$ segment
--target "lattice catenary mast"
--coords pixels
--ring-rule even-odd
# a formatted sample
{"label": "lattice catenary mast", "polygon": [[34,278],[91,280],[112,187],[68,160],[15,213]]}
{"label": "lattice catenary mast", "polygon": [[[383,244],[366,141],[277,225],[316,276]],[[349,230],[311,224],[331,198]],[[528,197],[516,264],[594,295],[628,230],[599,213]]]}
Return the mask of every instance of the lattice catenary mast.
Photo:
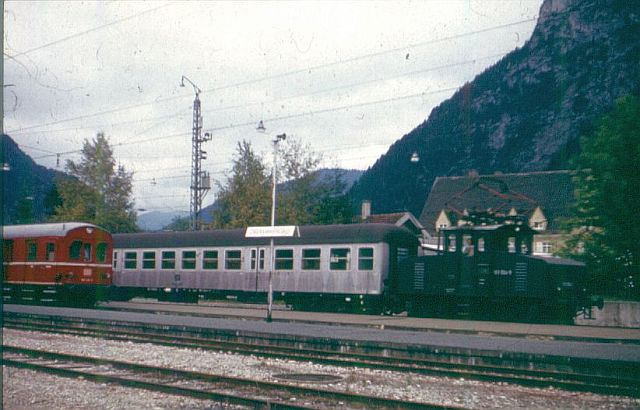
{"label": "lattice catenary mast", "polygon": [[195,94],[195,98],[193,104],[192,146],[191,190],[189,230],[197,230],[202,227],[200,214],[202,206],[202,201],[211,187],[209,173],[202,170],[201,161],[206,158],[206,151],[202,151],[202,143],[212,140],[209,132],[202,136],[202,128],[203,122],[201,112],[201,103],[199,97],[201,90],[189,79],[185,76],[182,76],[181,86],[185,87],[184,80],[188,81],[194,88]]}

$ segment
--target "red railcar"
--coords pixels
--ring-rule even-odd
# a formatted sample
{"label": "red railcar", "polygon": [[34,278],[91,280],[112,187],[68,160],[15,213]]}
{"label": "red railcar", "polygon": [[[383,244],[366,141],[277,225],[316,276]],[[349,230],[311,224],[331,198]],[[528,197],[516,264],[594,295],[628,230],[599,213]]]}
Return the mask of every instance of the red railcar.
{"label": "red railcar", "polygon": [[101,292],[112,284],[112,238],[110,233],[92,224],[74,222],[61,223],[3,226],[3,299],[5,303],[29,303],[75,305],[92,305]]}

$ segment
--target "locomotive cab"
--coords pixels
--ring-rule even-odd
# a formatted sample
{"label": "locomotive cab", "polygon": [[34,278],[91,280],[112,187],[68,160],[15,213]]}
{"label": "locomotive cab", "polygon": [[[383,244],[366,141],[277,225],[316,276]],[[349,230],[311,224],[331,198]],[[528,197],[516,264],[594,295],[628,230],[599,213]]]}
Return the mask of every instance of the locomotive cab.
{"label": "locomotive cab", "polygon": [[586,270],[583,263],[561,258],[545,258],[532,255],[533,234],[537,233],[526,224],[515,222],[491,225],[464,225],[440,230],[438,240],[438,254],[419,257],[405,263],[400,268],[400,290],[406,301],[409,314],[419,316],[444,316],[473,317],[479,319],[512,319],[532,321],[545,321],[559,319],[564,322],[569,322],[577,312],[588,306],[584,285],[586,278]]}

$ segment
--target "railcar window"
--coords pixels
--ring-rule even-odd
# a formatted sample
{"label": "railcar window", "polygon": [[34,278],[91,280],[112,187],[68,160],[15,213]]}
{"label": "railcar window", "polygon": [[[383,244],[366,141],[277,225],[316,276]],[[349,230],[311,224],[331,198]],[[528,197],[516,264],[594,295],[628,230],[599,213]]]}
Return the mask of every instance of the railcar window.
{"label": "railcar window", "polygon": [[203,269],[218,269],[218,251],[216,250],[212,250],[206,251],[206,249],[203,253]]}
{"label": "railcar window", "polygon": [[448,244],[449,242],[448,251],[451,252],[456,252],[457,248],[456,239],[456,235],[454,234],[450,234],[448,237]]}
{"label": "railcar window", "polygon": [[147,251],[143,253],[142,268],[145,269],[155,269],[156,265],[156,252],[154,251]]}
{"label": "railcar window", "polygon": [[508,240],[508,252],[511,253],[515,253],[516,251],[516,238],[514,237],[509,237]]}
{"label": "railcar window", "polygon": [[321,249],[302,249],[302,270],[320,270],[320,265]]}
{"label": "railcar window", "polygon": [[264,270],[265,253],[265,249],[252,249],[251,252],[251,270],[255,270],[256,268],[256,262],[259,270]]}
{"label": "railcar window", "polygon": [[70,246],[69,249],[69,258],[72,259],[79,259],[80,257],[80,253],[82,246],[82,242],[80,241],[73,241]]}
{"label": "railcar window", "polygon": [[478,252],[485,252],[485,240],[483,237],[479,237],[477,240],[477,248]]}
{"label": "railcar window", "polygon": [[373,270],[374,259],[373,256],[374,252],[373,248],[359,248],[358,270]]}
{"label": "railcar window", "polygon": [[3,261],[5,262],[9,262],[13,261],[13,240],[4,240],[3,243]]}
{"label": "railcar window", "polygon": [[233,270],[237,270],[241,269],[241,250],[226,250],[225,253],[225,269]]}
{"label": "railcar window", "polygon": [[84,244],[83,245],[83,260],[86,261],[90,261],[92,260],[92,256],[91,254],[92,248],[91,244],[87,243],[86,243]]}
{"label": "railcar window", "polygon": [[164,269],[175,269],[175,251],[163,251],[162,253],[162,257],[161,268]]}
{"label": "railcar window", "polygon": [[465,256],[473,256],[474,252],[474,246],[471,235],[467,234],[463,235],[462,244],[462,251]]}
{"label": "railcar window", "polygon": [[293,249],[277,249],[275,252],[275,269],[280,270],[293,270]]}
{"label": "railcar window", "polygon": [[350,270],[350,248],[331,248],[330,251],[330,270]]}
{"label": "railcar window", "polygon": [[107,249],[108,247],[107,243],[102,242],[97,244],[96,251],[96,256],[97,262],[102,263],[106,262],[107,253]]}
{"label": "railcar window", "polygon": [[192,270],[196,268],[196,251],[183,251],[182,254],[182,269]]}
{"label": "railcar window", "polygon": [[406,248],[397,248],[397,252],[396,250],[397,256],[397,262],[399,262],[408,258],[409,256],[409,250]]}
{"label": "railcar window", "polygon": [[36,261],[37,259],[37,243],[34,241],[27,241],[27,261]]}
{"label": "railcar window", "polygon": [[55,259],[55,244],[53,243],[47,243],[46,246],[46,260],[49,261],[54,261]]}
{"label": "railcar window", "polygon": [[137,268],[137,253],[135,252],[125,252],[125,264],[124,268],[127,269],[132,269],[132,270]]}
{"label": "railcar window", "polygon": [[115,269],[117,268],[118,260],[118,253],[119,252],[115,251],[113,253],[112,265],[113,263],[113,269]]}

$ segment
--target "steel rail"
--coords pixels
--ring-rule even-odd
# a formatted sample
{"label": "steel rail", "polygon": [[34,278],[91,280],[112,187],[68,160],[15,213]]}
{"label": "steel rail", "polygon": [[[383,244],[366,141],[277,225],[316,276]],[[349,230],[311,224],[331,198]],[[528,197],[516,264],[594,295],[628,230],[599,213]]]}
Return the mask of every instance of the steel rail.
{"label": "steel rail", "polygon": [[[115,383],[126,387],[146,389],[171,394],[268,409],[330,409],[339,406],[343,408],[398,409],[460,409],[454,407],[342,392],[326,389],[314,388],[235,377],[224,376],[99,358],[74,355],[9,346],[3,346],[3,364],[6,365],[51,373],[67,377],[81,377],[93,381]],[[293,398],[299,401],[314,404],[291,404]],[[267,400],[258,396],[268,396]]]}
{"label": "steel rail", "polygon": [[[76,323],[65,318],[62,324],[51,323],[51,320],[38,320],[29,325],[16,318],[5,318],[5,326],[26,330],[43,331],[147,343],[152,343],[175,347],[225,350],[240,354],[303,361],[311,361],[330,365],[363,367],[402,372],[411,372],[435,376],[473,379],[491,382],[502,382],[534,387],[555,387],[567,390],[640,397],[640,386],[638,382],[638,371],[626,375],[616,371],[615,376],[605,376],[582,372],[540,370],[501,365],[470,364],[445,362],[444,358],[436,359],[427,359],[411,357],[383,356],[373,354],[351,353],[296,347],[276,346],[265,344],[257,344],[235,341],[224,341],[177,334],[169,334],[165,331],[159,332],[152,329],[132,329],[130,324],[120,326],[111,322],[107,328],[86,322]],[[34,322],[35,318],[25,318]]]}

